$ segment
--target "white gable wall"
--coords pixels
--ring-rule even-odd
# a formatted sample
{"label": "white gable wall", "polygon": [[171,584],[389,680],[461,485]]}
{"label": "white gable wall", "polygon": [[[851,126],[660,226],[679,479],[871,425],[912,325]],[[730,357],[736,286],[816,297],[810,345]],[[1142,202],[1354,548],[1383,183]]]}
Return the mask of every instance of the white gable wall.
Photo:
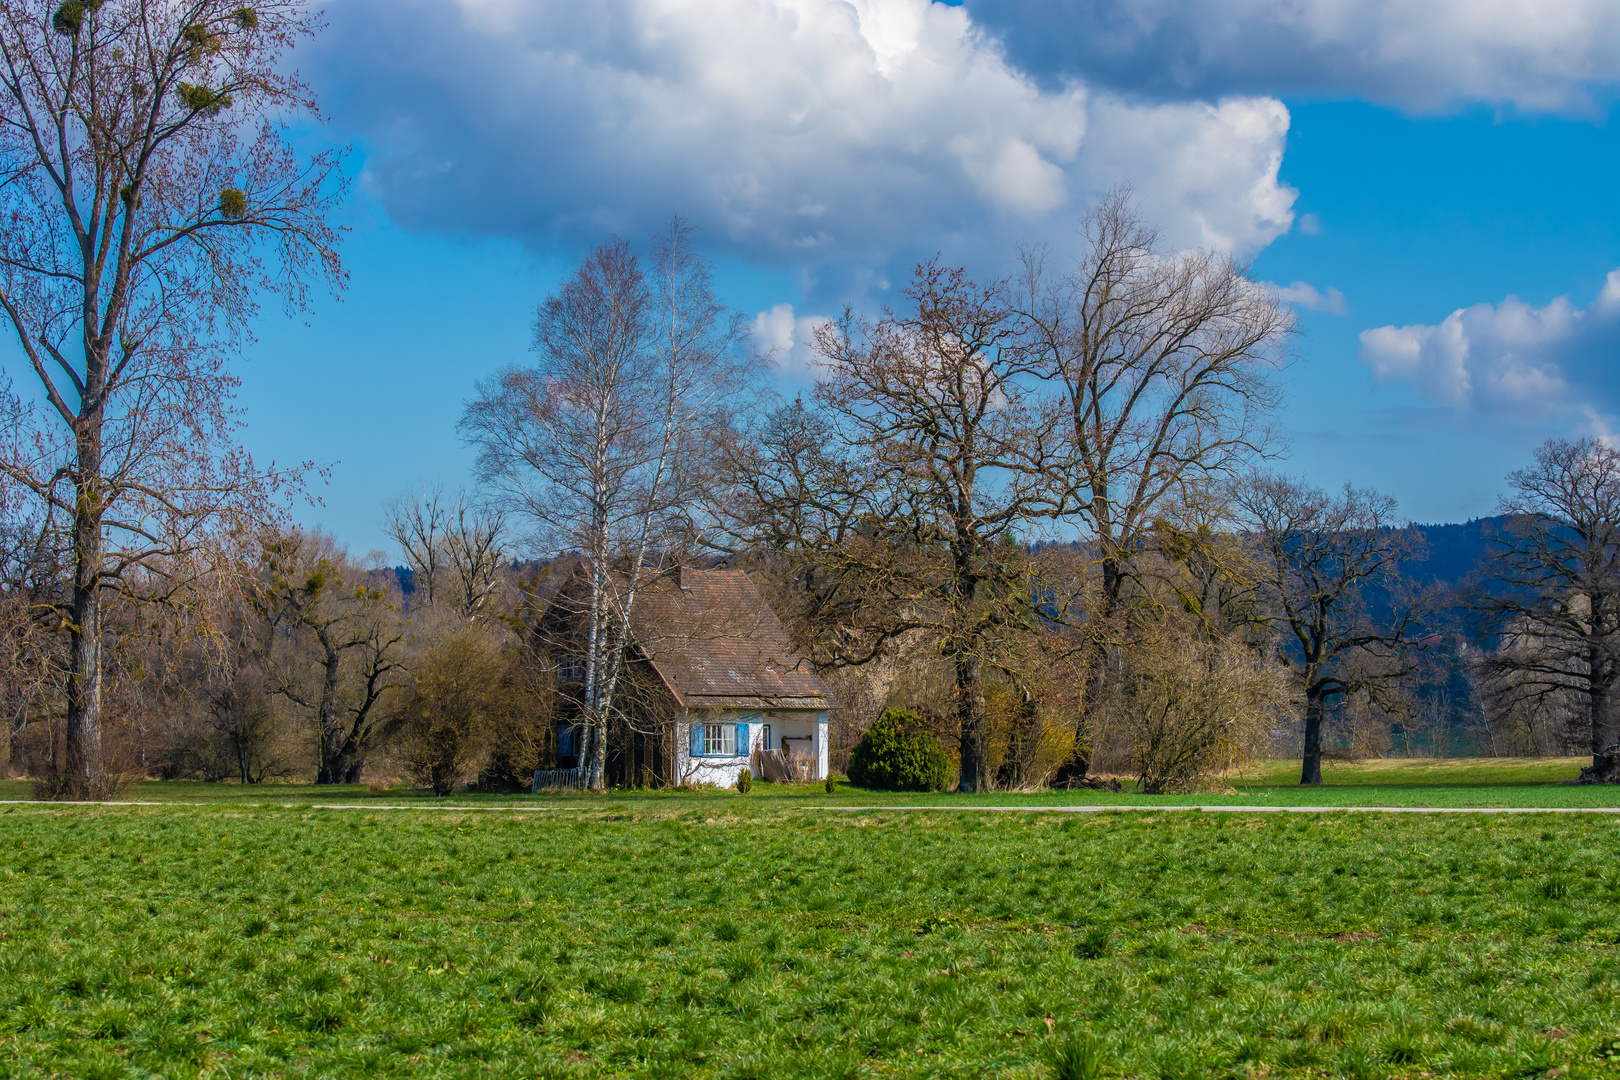
{"label": "white gable wall", "polygon": [[[741,770],[750,768],[753,752],[764,747],[765,727],[770,727],[770,749],[781,749],[784,736],[796,754],[810,753],[814,762],[813,779],[824,779],[828,774],[828,714],[824,711],[802,710],[688,710],[677,723],[675,778],[677,783],[711,784],[722,787],[734,787]],[[733,747],[735,752],[726,754],[693,753],[693,727],[711,724],[733,726],[748,722],[748,747]]]}

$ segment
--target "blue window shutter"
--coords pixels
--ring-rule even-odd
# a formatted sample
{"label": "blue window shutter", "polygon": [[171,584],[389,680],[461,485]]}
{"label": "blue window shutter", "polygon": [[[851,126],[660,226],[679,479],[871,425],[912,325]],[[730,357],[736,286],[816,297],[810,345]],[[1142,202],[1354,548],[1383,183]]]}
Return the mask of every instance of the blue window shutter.
{"label": "blue window shutter", "polygon": [[736,732],[737,744],[735,753],[739,756],[747,757],[749,753],[749,729],[750,725],[746,722],[741,722],[737,724]]}
{"label": "blue window shutter", "polygon": [[690,727],[690,752],[692,756],[700,756],[703,752],[703,736],[704,728],[702,724],[692,723]]}

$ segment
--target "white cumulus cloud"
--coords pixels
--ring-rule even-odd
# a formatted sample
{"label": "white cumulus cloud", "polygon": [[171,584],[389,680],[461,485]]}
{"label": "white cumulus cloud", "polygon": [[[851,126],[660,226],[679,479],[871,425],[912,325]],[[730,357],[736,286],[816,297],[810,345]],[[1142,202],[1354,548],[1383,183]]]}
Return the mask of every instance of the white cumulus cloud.
{"label": "white cumulus cloud", "polygon": [[1499,414],[1530,422],[1567,415],[1586,418],[1588,423],[1615,412],[1617,384],[1614,360],[1620,341],[1620,269],[1610,273],[1595,300],[1582,310],[1562,296],[1539,308],[1510,296],[1497,305],[1483,303],[1455,311],[1436,325],[1382,326],[1361,332],[1359,358],[1378,381],[1403,380],[1431,401],[1459,409]]}
{"label": "white cumulus cloud", "polygon": [[799,316],[790,303],[778,303],[756,315],[750,326],[751,335],[757,350],[772,356],[780,372],[799,380],[812,379],[820,374],[821,359],[815,348],[815,331],[833,320],[825,316]]}
{"label": "white cumulus cloud", "polygon": [[1092,91],[1077,79],[1042,85],[1013,65],[964,9],[915,0],[423,0],[353,0],[333,10],[314,76],[340,125],[356,133],[368,151],[365,182],[394,219],[407,227],[461,234],[515,236],[537,245],[590,242],[610,231],[644,237],[678,210],[701,228],[704,241],[757,263],[848,269],[846,282],[888,260],[905,261],[941,248],[952,258],[1004,257],[1016,239],[1072,242],[1074,226],[1100,189],[1128,179],[1170,242],[1253,252],[1291,227],[1294,193],[1277,179],[1290,117],[1280,102],[1263,95],[1235,96],[1217,103],[1146,104]]}

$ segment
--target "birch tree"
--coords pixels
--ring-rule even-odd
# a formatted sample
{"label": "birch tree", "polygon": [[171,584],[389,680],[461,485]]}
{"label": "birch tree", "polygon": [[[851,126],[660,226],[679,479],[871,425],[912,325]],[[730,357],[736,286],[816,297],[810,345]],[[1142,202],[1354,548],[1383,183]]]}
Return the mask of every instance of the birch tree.
{"label": "birch tree", "polygon": [[478,469],[494,500],[530,530],[532,540],[545,554],[579,553],[586,582],[579,618],[583,625],[584,687],[580,704],[588,786],[602,787],[608,736],[638,592],[706,526],[696,507],[712,484],[711,470],[721,433],[752,390],[756,361],[741,350],[741,321],[715,297],[709,265],[693,248],[691,230],[678,219],[654,243],[648,271],[622,238],[601,245],[537,311],[533,365],[510,367],[481,383],[459,426],[479,452]]}
{"label": "birch tree", "polygon": [[246,339],[259,295],[278,295],[291,307],[303,305],[312,277],[341,286],[336,232],[326,221],[344,189],[336,152],[302,155],[289,138],[285,118],[316,115],[314,98],[285,61],[295,41],[313,34],[318,20],[295,0],[2,0],[0,17],[0,311],[13,334],[29,393],[6,402],[12,421],[0,435],[0,470],[62,522],[72,557],[72,586],[57,613],[70,642],[66,702],[65,793],[91,793],[105,784],[101,752],[103,677],[102,596],[140,566],[180,568],[210,530],[228,520],[260,517],[279,474],[258,469],[236,443],[229,359]]}

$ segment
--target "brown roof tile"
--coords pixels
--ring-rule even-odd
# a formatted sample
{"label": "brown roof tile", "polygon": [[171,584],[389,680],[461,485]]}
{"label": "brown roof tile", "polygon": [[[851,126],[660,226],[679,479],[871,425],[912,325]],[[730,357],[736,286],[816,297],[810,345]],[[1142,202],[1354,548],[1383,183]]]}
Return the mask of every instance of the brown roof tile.
{"label": "brown roof tile", "polygon": [[634,639],[684,708],[827,708],[831,702],[826,685],[791,644],[786,631],[745,572],[733,570],[686,570],[650,583],[637,599],[632,619]]}

